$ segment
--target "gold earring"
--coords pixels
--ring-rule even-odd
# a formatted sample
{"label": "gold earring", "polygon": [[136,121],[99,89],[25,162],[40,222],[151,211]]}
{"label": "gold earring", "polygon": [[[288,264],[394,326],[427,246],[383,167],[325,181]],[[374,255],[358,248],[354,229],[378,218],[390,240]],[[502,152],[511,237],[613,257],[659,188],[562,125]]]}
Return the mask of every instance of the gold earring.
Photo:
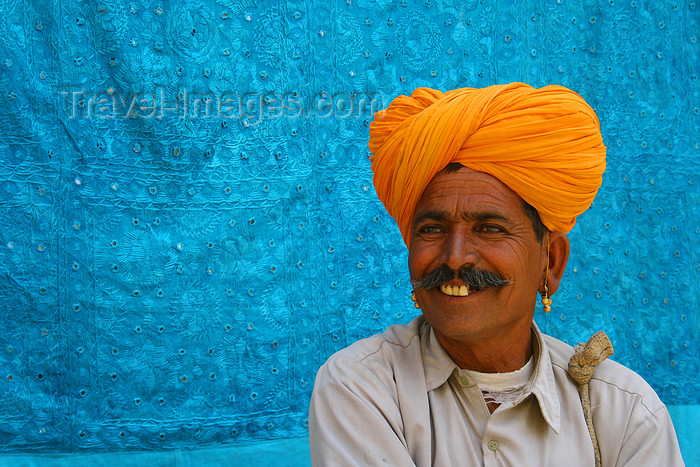
{"label": "gold earring", "polygon": [[550,239],[548,234],[547,238],[548,242],[547,249],[547,259],[545,275],[544,280],[543,290],[541,302],[543,306],[544,313],[549,313],[551,310],[551,306],[553,302],[551,298],[548,295],[548,280],[549,258],[549,252],[550,246],[549,241]]}
{"label": "gold earring", "polygon": [[543,290],[541,302],[543,306],[543,309],[545,313],[549,313],[551,310],[551,306],[553,302],[551,298],[549,297],[548,296],[548,291],[547,278],[545,277]]}
{"label": "gold earring", "polygon": [[416,296],[414,291],[412,291],[411,296],[412,301],[414,302],[414,306],[416,309],[420,309],[420,305],[418,304]]}

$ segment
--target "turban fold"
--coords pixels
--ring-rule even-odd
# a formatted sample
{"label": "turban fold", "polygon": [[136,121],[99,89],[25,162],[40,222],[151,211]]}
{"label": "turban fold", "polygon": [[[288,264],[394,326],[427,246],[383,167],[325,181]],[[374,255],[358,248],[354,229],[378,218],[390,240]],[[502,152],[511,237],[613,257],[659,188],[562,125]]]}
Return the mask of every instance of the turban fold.
{"label": "turban fold", "polygon": [[459,163],[473,170],[490,174],[502,182],[538,211],[544,225],[552,231],[569,232],[576,222],[576,217],[590,206],[602,181],[602,175],[605,169],[605,151],[598,119],[592,108],[576,93],[561,86],[552,85],[537,89],[522,83],[512,83],[479,89],[463,88],[444,93],[430,88],[418,88],[409,96],[397,96],[386,110],[377,112],[370,126],[369,148],[373,154],[371,158],[376,192],[391,216],[395,218],[408,247],[416,207],[425,188],[435,175],[450,163]]}

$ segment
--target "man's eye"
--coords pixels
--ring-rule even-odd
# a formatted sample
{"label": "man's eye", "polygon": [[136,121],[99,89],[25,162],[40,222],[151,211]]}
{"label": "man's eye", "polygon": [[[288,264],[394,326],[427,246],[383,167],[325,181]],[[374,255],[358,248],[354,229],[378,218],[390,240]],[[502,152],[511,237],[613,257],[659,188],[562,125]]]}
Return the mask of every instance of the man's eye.
{"label": "man's eye", "polygon": [[499,226],[495,225],[482,225],[479,230],[484,233],[503,233],[505,230]]}
{"label": "man's eye", "polygon": [[442,232],[442,228],[440,226],[434,225],[427,225],[421,227],[418,232],[422,234],[431,234],[438,233]]}

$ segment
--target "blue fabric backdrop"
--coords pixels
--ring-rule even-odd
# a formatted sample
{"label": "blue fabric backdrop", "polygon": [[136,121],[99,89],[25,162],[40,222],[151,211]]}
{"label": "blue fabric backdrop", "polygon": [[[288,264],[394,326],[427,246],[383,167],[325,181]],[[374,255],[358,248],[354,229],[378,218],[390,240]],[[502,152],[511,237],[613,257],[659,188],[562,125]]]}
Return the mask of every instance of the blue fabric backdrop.
{"label": "blue fabric backdrop", "polygon": [[571,233],[572,251],[568,271],[551,314],[535,316],[544,331],[571,343],[584,340],[604,328],[615,345],[615,359],[641,373],[672,409],[688,465],[700,465],[698,446],[700,367],[699,333],[700,145],[700,9],[694,1],[520,1],[358,0],[330,1],[137,0],[131,1],[4,0],[0,9],[0,384],[0,453],[113,455],[150,450],[167,463],[196,449],[230,445],[233,452],[256,452],[246,443],[267,441],[256,460],[266,462],[290,446],[274,440],[297,438],[297,462],[304,465],[308,404],[316,370],[330,354],[354,341],[414,316],[401,235],[373,193],[366,143],[372,112],[419,85],[445,89],[519,81],[534,85],[561,84],[578,91],[598,111],[608,152],[608,170],[597,200]]}

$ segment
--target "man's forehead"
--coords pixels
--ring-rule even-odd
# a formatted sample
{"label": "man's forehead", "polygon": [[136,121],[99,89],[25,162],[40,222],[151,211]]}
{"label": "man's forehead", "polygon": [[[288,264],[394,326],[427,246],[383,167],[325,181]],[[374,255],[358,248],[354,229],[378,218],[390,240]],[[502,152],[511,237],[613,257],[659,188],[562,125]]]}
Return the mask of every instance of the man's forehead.
{"label": "man's forehead", "polygon": [[501,181],[492,175],[476,171],[466,167],[460,166],[456,169],[449,170],[449,166],[434,176],[426,187],[417,205],[417,211],[422,205],[435,204],[440,204],[449,200],[456,201],[476,200],[488,204],[493,203],[498,205],[505,204],[511,204],[516,207],[522,204],[522,198]]}
{"label": "man's forehead", "polygon": [[479,172],[463,166],[452,164],[445,169],[435,175],[426,188],[416,208],[413,219],[413,225],[427,219],[439,220],[458,219],[470,222],[488,220],[519,221],[525,213],[524,209],[525,203],[520,196],[495,177],[489,174]]}

